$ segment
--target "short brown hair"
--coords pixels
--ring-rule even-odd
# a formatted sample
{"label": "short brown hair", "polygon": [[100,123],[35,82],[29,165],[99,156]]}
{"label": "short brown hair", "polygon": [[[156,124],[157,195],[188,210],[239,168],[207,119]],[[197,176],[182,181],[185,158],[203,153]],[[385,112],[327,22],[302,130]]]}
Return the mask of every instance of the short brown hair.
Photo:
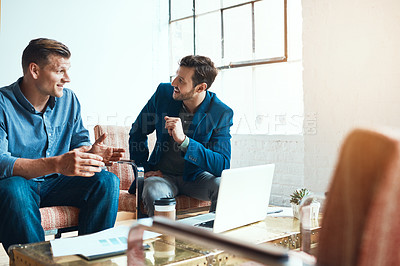
{"label": "short brown hair", "polygon": [[185,67],[194,68],[195,70],[192,78],[193,86],[194,87],[202,83],[207,83],[207,89],[210,88],[216,77],[218,72],[210,58],[204,56],[194,55],[190,55],[185,57],[180,60],[179,65]]}
{"label": "short brown hair", "polygon": [[39,38],[30,41],[27,47],[24,49],[22,57],[22,66],[24,74],[28,68],[30,63],[35,63],[41,67],[42,67],[48,63],[48,59],[49,55],[57,55],[61,56],[65,58],[70,58],[71,54],[67,46],[57,41],[51,39],[43,38]]}

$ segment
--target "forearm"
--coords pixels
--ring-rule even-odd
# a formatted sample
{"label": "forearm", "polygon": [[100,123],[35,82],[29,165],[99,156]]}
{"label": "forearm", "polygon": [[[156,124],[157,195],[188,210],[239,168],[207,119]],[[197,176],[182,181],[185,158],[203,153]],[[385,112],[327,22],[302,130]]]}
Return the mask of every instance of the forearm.
{"label": "forearm", "polygon": [[13,176],[20,176],[25,178],[30,179],[58,172],[58,166],[59,156],[54,157],[35,159],[30,159],[20,158],[16,160],[13,169]]}
{"label": "forearm", "polygon": [[104,166],[103,159],[101,156],[87,152],[90,147],[81,147],[81,148],[73,150],[65,154],[49,158],[33,159],[17,159],[14,164],[13,173],[14,176],[21,176],[30,179],[54,173],[57,173],[68,176],[78,176],[89,177],[93,176],[96,172],[100,172]]}

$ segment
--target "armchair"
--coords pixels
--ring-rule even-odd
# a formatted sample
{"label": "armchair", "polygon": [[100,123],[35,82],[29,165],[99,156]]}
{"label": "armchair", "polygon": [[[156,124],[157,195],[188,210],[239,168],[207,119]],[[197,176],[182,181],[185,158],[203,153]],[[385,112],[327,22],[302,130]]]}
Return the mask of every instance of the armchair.
{"label": "armchair", "polygon": [[327,197],[319,239],[317,259],[317,265],[400,265],[400,259],[397,244],[400,232],[400,214],[399,210],[400,190],[400,142],[397,136],[393,136],[380,132],[360,129],[356,129],[348,135],[342,146],[336,169],[332,179]]}
{"label": "armchair", "polygon": [[[107,169],[117,175],[120,179],[119,211],[130,212],[134,213],[136,218],[139,218],[136,212],[136,195],[128,193],[128,189],[135,178],[135,175],[132,166],[129,164],[114,164]],[[108,136],[105,140],[106,145],[125,148],[127,152],[124,159],[129,160],[129,142],[128,144],[130,127],[128,126],[102,125],[96,125],[94,129],[94,134],[96,139],[103,134],[107,132]],[[176,196],[176,208],[177,212],[185,212],[196,208],[205,207],[209,207],[212,203],[209,201],[203,201],[182,195]],[[155,144],[155,133],[150,135],[148,140],[150,153],[153,149]],[[142,204],[138,204],[142,211],[143,209]]]}

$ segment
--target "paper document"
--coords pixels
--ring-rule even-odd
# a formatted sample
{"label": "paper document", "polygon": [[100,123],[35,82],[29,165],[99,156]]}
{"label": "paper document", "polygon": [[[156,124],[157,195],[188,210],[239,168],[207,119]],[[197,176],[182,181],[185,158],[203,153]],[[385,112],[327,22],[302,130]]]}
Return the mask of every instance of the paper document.
{"label": "paper document", "polygon": [[[87,258],[105,254],[112,254],[126,251],[127,247],[127,240],[130,226],[119,226],[95,233],[87,235],[69,238],[50,240],[51,246],[54,257],[72,255],[82,255]],[[160,234],[148,231],[144,231],[143,240],[150,239],[159,236]]]}
{"label": "paper document", "polygon": [[268,209],[268,217],[289,217],[293,216],[292,208],[288,207],[273,207],[269,206]]}

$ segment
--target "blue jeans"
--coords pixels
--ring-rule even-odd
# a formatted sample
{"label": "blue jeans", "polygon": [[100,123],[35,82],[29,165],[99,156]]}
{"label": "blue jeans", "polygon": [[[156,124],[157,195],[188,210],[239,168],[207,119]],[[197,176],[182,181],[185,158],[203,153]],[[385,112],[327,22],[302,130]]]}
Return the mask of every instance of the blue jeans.
{"label": "blue jeans", "polygon": [[103,170],[91,177],[65,176],[61,175],[47,178],[43,181],[38,181],[28,180],[22,177],[16,176],[0,179],[0,241],[7,252],[9,245],[16,244],[21,244],[39,242],[45,240],[45,235],[41,223],[40,207],[61,206],[74,206],[80,209],[79,217],[78,232],[79,235],[92,233],[113,227],[115,222],[118,209],[119,189],[119,180],[117,176],[112,173]]}
{"label": "blue jeans", "polygon": [[185,181],[182,176],[164,175],[164,177],[152,176],[145,179],[142,196],[144,205],[149,216],[154,216],[154,201],[163,197],[175,197],[178,195],[184,195],[206,201],[211,201],[210,211],[215,211],[217,201],[220,182],[221,177],[216,177],[208,172],[204,171],[197,176],[195,180],[191,181]]}

